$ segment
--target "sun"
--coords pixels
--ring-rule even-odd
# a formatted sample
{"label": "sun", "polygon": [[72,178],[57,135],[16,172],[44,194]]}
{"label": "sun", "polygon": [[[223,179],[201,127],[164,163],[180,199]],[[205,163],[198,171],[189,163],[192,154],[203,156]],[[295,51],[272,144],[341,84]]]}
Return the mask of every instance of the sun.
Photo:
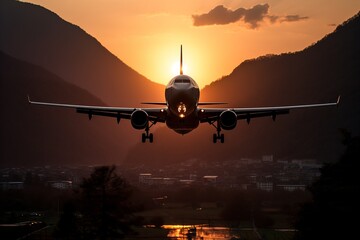
{"label": "sun", "polygon": [[[180,52],[179,46],[170,45],[170,46],[155,47],[149,49],[149,54],[146,54],[146,57],[144,61],[144,67],[151,69],[151,74],[149,74],[149,79],[164,85],[167,85],[172,78],[180,74]],[[202,62],[198,56],[191,51],[190,46],[189,49],[187,47],[183,57],[183,74],[190,76],[194,79],[198,77],[196,69],[200,69],[198,65],[199,62]],[[152,64],[145,64],[150,63]]]}
{"label": "sun", "polygon": [[[173,63],[171,67],[171,72],[173,76],[176,76],[180,74],[180,61],[177,61]],[[190,74],[188,70],[189,70],[188,65],[183,63],[183,74],[187,75],[191,75]]]}

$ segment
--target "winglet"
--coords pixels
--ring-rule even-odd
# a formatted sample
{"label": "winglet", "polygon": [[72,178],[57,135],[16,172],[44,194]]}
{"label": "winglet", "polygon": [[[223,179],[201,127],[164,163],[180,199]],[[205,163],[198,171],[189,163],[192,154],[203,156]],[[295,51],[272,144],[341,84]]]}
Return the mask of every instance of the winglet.
{"label": "winglet", "polygon": [[183,67],[182,52],[182,45],[181,45],[180,60],[180,75],[183,75]]}
{"label": "winglet", "polygon": [[29,95],[27,95],[28,103],[31,104],[32,103],[30,99]]}
{"label": "winglet", "polygon": [[337,100],[336,105],[338,105],[340,103],[341,95],[339,95]]}

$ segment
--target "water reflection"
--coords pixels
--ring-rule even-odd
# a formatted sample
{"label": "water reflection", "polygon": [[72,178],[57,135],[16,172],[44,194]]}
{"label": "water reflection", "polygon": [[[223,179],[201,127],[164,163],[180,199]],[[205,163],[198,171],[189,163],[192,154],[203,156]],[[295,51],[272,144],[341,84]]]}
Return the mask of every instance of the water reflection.
{"label": "water reflection", "polygon": [[196,240],[194,239],[208,240],[212,239],[216,240],[235,239],[240,239],[240,232],[226,227],[210,227],[206,225],[163,225],[164,228],[169,230],[167,237],[174,239],[189,239]]}

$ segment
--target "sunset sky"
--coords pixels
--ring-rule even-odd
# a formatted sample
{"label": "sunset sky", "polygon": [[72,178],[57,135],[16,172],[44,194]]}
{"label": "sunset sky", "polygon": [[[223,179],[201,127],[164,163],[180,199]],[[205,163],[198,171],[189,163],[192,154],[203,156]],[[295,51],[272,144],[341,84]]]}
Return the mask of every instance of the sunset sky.
{"label": "sunset sky", "polygon": [[263,1],[253,0],[214,0],[202,1],[186,0],[180,1],[162,0],[31,0],[25,1],[41,5],[56,13],[65,20],[79,26],[97,39],[108,49],[128,65],[153,81],[166,84],[178,71],[180,43],[183,47],[185,73],[193,77],[201,87],[229,73],[244,60],[267,54],[275,54],[301,50],[334,30],[336,26],[356,14],[360,9],[360,0],[267,0]]}

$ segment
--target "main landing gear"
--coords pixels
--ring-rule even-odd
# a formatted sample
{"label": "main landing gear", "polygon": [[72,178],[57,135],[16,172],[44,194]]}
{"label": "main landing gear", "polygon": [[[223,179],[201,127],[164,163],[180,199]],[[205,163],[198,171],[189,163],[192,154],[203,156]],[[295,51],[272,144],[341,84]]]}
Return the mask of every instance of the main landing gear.
{"label": "main landing gear", "polygon": [[148,138],[149,140],[149,142],[152,143],[153,141],[153,135],[151,132],[150,135],[147,131],[147,133],[142,133],[142,143],[145,143]]}
{"label": "main landing gear", "polygon": [[217,140],[220,140],[221,143],[224,143],[224,134],[220,134],[218,131],[217,135],[215,132],[213,135],[213,143],[217,143]]}
{"label": "main landing gear", "polygon": [[156,123],[151,123],[150,127],[149,124],[147,125],[145,129],[145,133],[142,133],[142,143],[145,143],[147,139],[148,139],[150,143],[153,143],[153,133],[149,133],[150,128]]}
{"label": "main landing gear", "polygon": [[219,122],[220,121],[216,121],[217,122],[216,126],[214,123],[215,121],[212,122],[209,122],[210,124],[216,128],[217,133],[214,133],[213,136],[213,143],[217,143],[218,139],[221,143],[224,143],[224,134],[221,134],[221,128]]}

